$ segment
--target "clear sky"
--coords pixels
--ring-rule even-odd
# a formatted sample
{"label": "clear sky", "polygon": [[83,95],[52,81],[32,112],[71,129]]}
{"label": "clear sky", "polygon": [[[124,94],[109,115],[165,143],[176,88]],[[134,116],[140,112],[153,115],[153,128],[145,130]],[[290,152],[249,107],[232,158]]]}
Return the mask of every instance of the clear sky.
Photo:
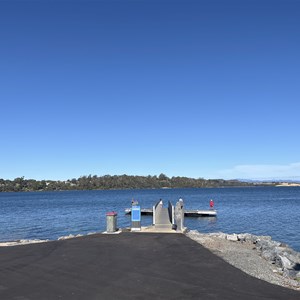
{"label": "clear sky", "polygon": [[0,91],[1,109],[0,178],[11,179],[22,176],[35,179],[69,179],[86,175],[158,175],[212,178],[300,178],[300,0],[245,0],[119,1],[30,1],[0,0]]}

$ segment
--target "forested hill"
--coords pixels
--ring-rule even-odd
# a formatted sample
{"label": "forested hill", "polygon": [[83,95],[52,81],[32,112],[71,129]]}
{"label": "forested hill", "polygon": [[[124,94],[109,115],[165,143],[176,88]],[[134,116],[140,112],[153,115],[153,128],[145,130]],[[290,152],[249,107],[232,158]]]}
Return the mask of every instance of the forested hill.
{"label": "forested hill", "polygon": [[267,185],[272,185],[272,183],[262,184],[264,183],[245,182],[236,180],[224,180],[220,179],[208,180],[201,178],[196,179],[184,177],[172,177],[170,178],[163,174],[158,175],[160,176],[140,176],[118,175],[110,176],[112,175],[99,176],[101,177],[95,175],[83,176],[77,179],[72,179],[64,181],[42,180],[26,179],[23,177],[16,178],[13,180],[0,179],[0,192],[38,191],[70,190],[90,190],[127,189],[140,189],[163,188],[195,188],[218,187],[247,186]]}

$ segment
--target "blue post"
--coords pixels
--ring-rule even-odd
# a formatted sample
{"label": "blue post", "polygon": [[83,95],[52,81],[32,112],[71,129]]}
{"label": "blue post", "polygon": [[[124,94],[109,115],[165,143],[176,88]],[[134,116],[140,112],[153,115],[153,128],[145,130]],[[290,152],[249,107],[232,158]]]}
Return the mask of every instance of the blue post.
{"label": "blue post", "polygon": [[141,230],[141,210],[140,206],[136,205],[132,205],[131,214],[131,231],[137,231]]}

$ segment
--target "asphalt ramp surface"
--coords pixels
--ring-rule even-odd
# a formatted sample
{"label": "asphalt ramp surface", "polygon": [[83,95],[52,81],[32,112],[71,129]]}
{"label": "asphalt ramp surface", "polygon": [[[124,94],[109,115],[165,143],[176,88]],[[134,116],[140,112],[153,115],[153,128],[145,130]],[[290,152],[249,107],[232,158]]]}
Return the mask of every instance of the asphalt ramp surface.
{"label": "asphalt ramp surface", "polygon": [[230,265],[194,241],[181,234],[137,233],[128,232],[115,235],[109,235],[99,234],[61,241],[10,247],[0,247],[0,299],[30,300],[65,299],[158,299],[239,299],[243,300],[252,299],[285,299],[300,299],[300,292],[273,285],[250,276]]}

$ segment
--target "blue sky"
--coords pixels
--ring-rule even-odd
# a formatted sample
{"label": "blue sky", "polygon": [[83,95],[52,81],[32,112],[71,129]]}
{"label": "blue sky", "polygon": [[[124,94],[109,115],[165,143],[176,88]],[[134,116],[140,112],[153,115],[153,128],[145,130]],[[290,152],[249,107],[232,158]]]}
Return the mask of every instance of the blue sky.
{"label": "blue sky", "polygon": [[101,176],[106,174],[157,175],[215,178],[300,178],[300,116],[300,0],[272,0],[143,1],[13,1],[0,1],[0,88],[1,110],[0,178],[11,179],[22,176],[35,179],[69,179],[89,174]]}

